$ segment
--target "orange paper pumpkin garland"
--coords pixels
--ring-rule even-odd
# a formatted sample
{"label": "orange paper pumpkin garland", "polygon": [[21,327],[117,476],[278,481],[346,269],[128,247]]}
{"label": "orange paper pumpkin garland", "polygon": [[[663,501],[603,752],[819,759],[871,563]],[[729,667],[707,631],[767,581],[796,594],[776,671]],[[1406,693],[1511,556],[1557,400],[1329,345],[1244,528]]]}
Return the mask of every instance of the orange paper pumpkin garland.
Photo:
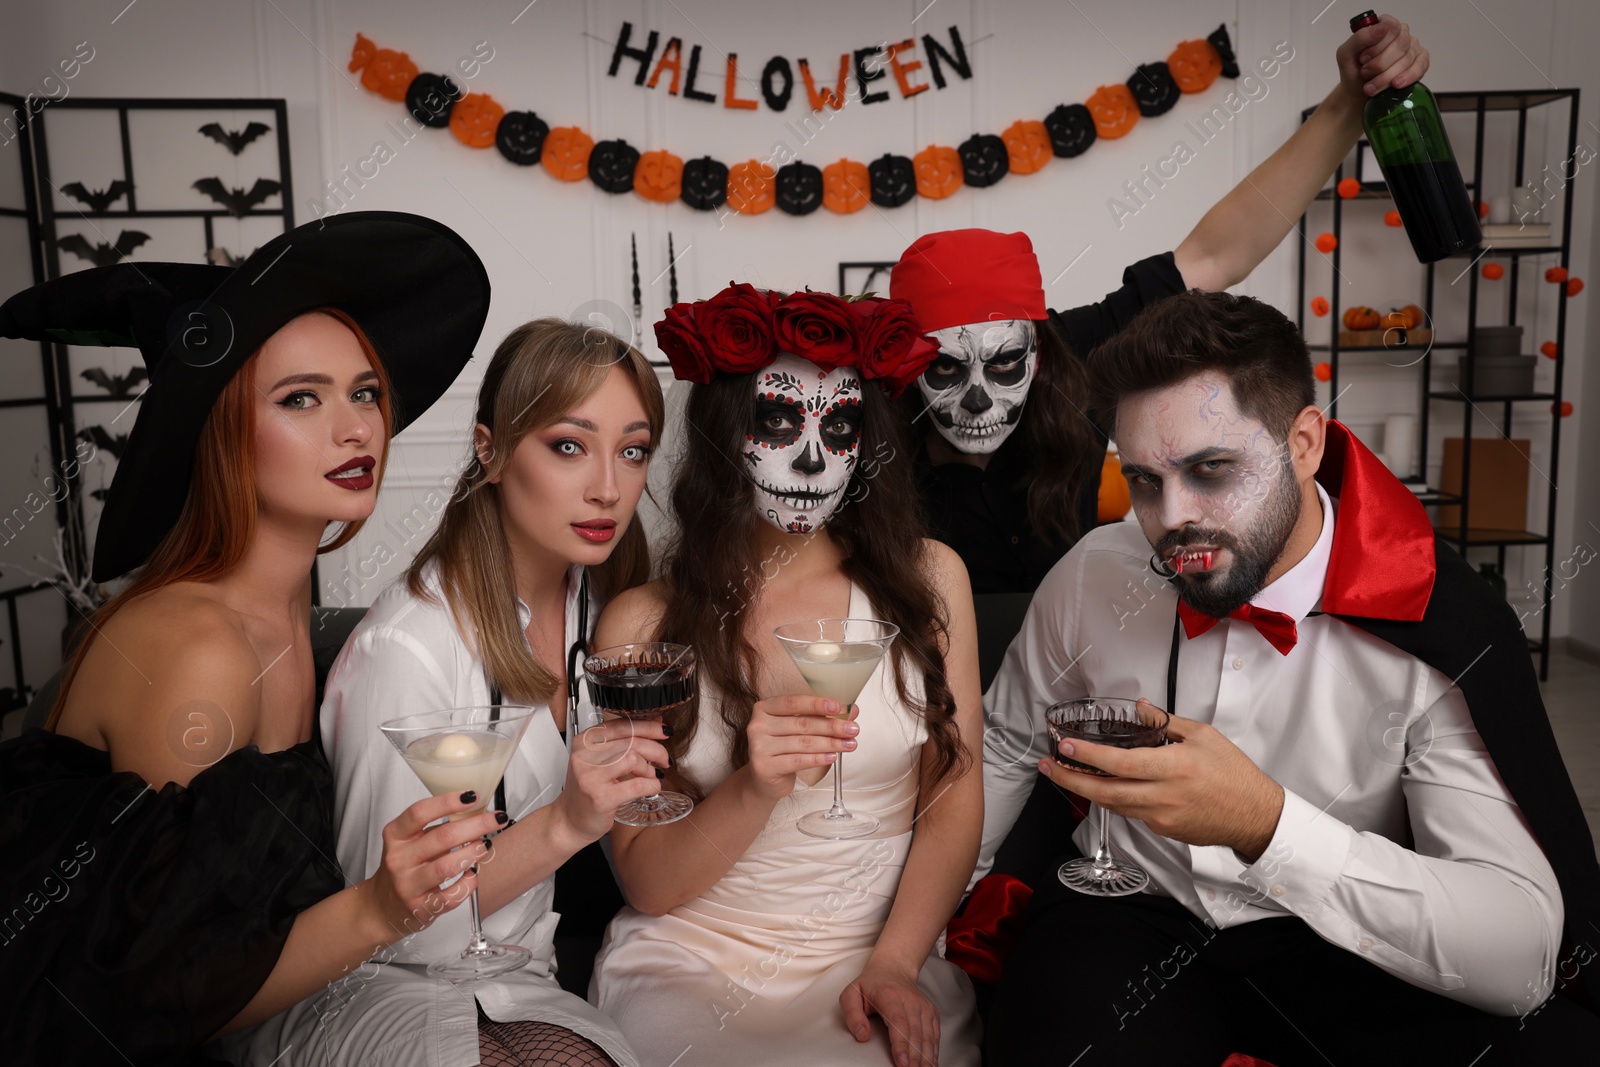
{"label": "orange paper pumpkin garland", "polygon": [[725,204],[743,214],[759,214],[776,205],[793,214],[805,214],[821,205],[838,214],[854,214],[869,204],[896,207],[919,195],[929,199],[946,199],[965,185],[987,187],[1008,173],[1035,174],[1054,157],[1072,158],[1100,139],[1124,137],[1141,118],[1160,115],[1174,105],[1179,93],[1203,93],[1220,76],[1236,79],[1240,74],[1225,26],[1205,39],[1182,41],[1165,60],[1140,65],[1127,83],[1099,86],[1085,103],[1060,104],[1043,120],[1014,121],[1001,135],[977,133],[957,148],[931,144],[910,158],[890,152],[869,165],[843,159],[823,170],[789,163],[779,171],[755,158],[730,168],[708,156],[688,162],[666,150],[639,153],[620,140],[596,141],[578,126],[551,127],[530,110],[508,111],[486,93],[466,93],[452,77],[420,71],[407,54],[383,47],[357,33],[348,64],[366,90],[401,103],[424,126],[446,129],[469,148],[495,147],[508,162],[526,167],[539,162],[552,177],[572,183],[586,177],[610,193],[631,191],[656,204],[680,199],[693,210],[712,211]]}

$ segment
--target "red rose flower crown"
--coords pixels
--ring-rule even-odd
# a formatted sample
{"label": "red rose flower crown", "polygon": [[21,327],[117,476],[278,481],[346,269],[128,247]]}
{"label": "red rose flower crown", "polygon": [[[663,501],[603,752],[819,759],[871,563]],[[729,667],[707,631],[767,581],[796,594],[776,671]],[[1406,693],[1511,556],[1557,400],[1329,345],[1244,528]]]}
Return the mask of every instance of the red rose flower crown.
{"label": "red rose flower crown", "polygon": [[895,399],[926,370],[937,354],[939,345],[925,337],[907,301],[868,296],[849,300],[827,293],[805,291],[786,294],[760,290],[746,283],[733,283],[707,300],[673,305],[655,325],[656,338],[677,379],[708,385],[717,372],[745,375],[769,365],[784,351],[798,355],[826,371],[845,366],[855,367],[863,378],[876,380]]}

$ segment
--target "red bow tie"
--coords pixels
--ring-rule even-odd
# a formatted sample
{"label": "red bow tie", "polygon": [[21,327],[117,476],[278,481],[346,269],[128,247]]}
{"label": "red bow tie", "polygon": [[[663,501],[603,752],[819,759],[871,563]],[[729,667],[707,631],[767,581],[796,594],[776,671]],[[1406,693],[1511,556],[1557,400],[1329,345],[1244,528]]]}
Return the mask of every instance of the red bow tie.
{"label": "red bow tie", "polygon": [[[1262,636],[1282,655],[1288,655],[1297,642],[1297,629],[1295,621],[1285,614],[1247,604],[1232,612],[1228,617],[1243,620],[1252,624]],[[1205,633],[1219,622],[1218,618],[1196,610],[1180,599],[1177,610],[1188,638],[1193,639]]]}

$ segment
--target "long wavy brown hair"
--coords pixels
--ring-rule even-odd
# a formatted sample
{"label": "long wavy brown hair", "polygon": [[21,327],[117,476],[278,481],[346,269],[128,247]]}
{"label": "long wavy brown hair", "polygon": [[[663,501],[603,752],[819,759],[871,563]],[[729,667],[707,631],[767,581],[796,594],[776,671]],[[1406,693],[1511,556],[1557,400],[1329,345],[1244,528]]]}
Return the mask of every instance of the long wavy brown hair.
{"label": "long wavy brown hair", "polygon": [[[1093,474],[1102,455],[1105,436],[1089,418],[1089,392],[1083,363],[1046,319],[1034,322],[1038,348],[1038,364],[1015,436],[1031,459],[1019,485],[1026,492],[1031,531],[1042,540],[1075,541],[1082,533],[1077,497]],[[900,410],[919,434],[938,432],[926,418],[926,404],[919,389],[909,389],[900,402]]]}
{"label": "long wavy brown hair", "polygon": [[[529,433],[548,426],[596,393],[614,365],[622,370],[633,384],[646,413],[652,448],[660,441],[664,419],[663,396],[653,368],[640,352],[623,340],[599,328],[546,317],[515,327],[498,346],[480,385],[475,421],[491,430],[492,447],[487,464],[473,457],[459,478],[437,528],[416,555],[406,575],[411,595],[436,601],[424,576],[430,565],[437,565],[444,596],[458,627],[478,653],[489,675],[510,699],[544,702],[556,692],[556,675],[529,652],[517,610],[514,574],[501,516],[501,486],[492,481],[509,465],[519,442]],[[635,516],[604,563],[587,571],[601,601],[649,578],[650,559],[644,531]]]}
{"label": "long wavy brown hair", "polygon": [[[98,609],[90,622],[96,635],[121,608],[141,597],[178,582],[209,582],[218,580],[240,564],[255,539],[259,506],[254,461],[257,350],[247,358],[222,390],[207,417],[195,447],[189,490],[177,521],[125,587]],[[365,357],[378,376],[379,408],[385,425],[385,454],[375,473],[374,488],[380,490],[396,413],[389,376],[371,341],[350,314],[330,307],[314,310],[340,322],[353,333]],[[95,638],[80,639],[65,670],[45,728],[54,730],[77,674]],[[318,547],[319,554],[335,550],[352,540],[364,525],[365,519],[343,524],[334,537]]]}
{"label": "long wavy brown hair", "polygon": [[[760,655],[739,621],[748,602],[760,592],[763,565],[756,536],[763,519],[757,509],[741,448],[754,422],[754,374],[718,375],[710,384],[693,386],[685,412],[690,431],[670,497],[678,531],[664,565],[665,607],[656,639],[689,644],[695,649],[700,677],[715,687],[721,699],[721,717],[731,737],[733,766],[742,766],[750,760],[745,730],[759,696],[754,684]],[[910,710],[924,720],[935,748],[937,779],[966,768],[971,757],[954,722],[955,702],[944,673],[948,612],[941,596],[928,584],[924,562],[926,528],[902,421],[878,386],[869,382],[863,389],[863,420],[857,462],[841,504],[825,528],[843,551],[843,573],[867,594],[876,615],[901,629],[890,653],[898,694]],[[677,720],[668,746],[675,763],[686,752],[699,724],[698,701]],[[922,673],[923,695],[920,701],[907,691],[901,671],[907,661]],[[715,550],[704,543],[709,531],[715,531]]]}

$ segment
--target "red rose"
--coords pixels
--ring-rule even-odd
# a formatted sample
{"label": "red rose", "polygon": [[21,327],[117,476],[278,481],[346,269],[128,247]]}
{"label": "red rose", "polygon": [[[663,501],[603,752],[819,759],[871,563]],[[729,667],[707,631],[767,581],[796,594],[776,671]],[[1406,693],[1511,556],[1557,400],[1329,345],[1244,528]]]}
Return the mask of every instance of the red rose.
{"label": "red rose", "polygon": [[773,313],[775,337],[778,349],[801,356],[826,371],[851,363],[858,349],[857,320],[848,302],[828,293],[796,292],[782,298]]}
{"label": "red rose", "polygon": [[657,343],[667,357],[676,379],[701,384],[710,384],[715,370],[707,352],[697,320],[697,304],[680,303],[666,309],[664,318],[655,324]]}
{"label": "red rose", "polygon": [[776,356],[771,303],[768,294],[745,283],[730,283],[728,287],[700,305],[696,318],[711,359],[717,369],[732,373],[748,373],[770,364]]}
{"label": "red rose", "polygon": [[938,352],[938,345],[925,338],[909,304],[902,300],[868,298],[853,302],[852,307],[859,319],[860,348],[861,354],[858,364],[864,377],[881,380],[891,397],[896,397],[925,371]]}

